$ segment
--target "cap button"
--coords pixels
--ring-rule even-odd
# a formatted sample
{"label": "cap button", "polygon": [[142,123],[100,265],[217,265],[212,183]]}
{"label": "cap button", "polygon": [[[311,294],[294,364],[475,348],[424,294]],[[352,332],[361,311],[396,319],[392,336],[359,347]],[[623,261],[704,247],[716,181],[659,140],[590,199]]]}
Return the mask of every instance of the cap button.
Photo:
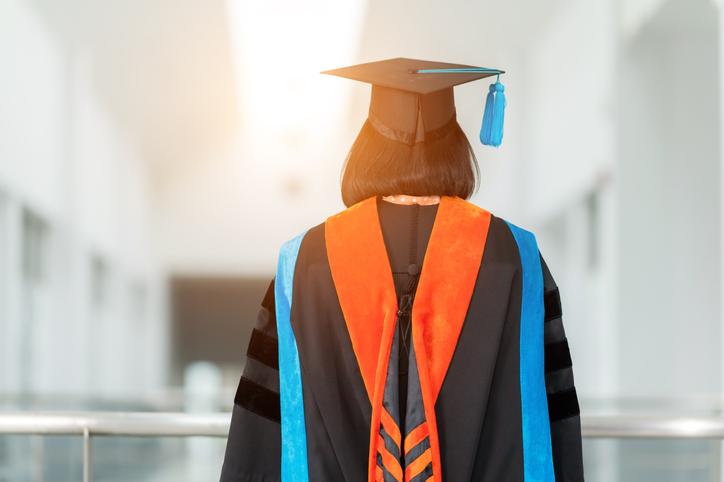
{"label": "cap button", "polygon": [[407,271],[410,276],[414,276],[418,274],[419,272],[419,268],[417,264],[409,264],[408,267]]}

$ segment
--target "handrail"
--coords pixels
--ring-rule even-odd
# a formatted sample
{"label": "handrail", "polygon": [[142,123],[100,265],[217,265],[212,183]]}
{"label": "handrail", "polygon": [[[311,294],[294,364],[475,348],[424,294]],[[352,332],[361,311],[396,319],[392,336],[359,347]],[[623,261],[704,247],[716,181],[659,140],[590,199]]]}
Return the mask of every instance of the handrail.
{"label": "handrail", "polygon": [[[92,436],[125,436],[180,437],[202,436],[207,437],[227,437],[229,429],[230,413],[201,414],[162,412],[0,412],[0,435],[79,435],[83,437],[82,473],[84,482],[92,482],[91,470],[92,462],[91,440]],[[713,416],[705,417],[675,417],[656,415],[589,415],[582,417],[582,435],[586,438],[642,438],[671,439],[675,438],[694,439],[724,439],[724,417]]]}
{"label": "handrail", "polygon": [[223,413],[201,414],[166,412],[0,412],[0,434],[53,435],[82,435],[86,429],[93,436],[123,436],[178,437],[196,436],[227,437],[230,421],[230,414]]}
{"label": "handrail", "polygon": [[[166,412],[21,412],[0,412],[0,434],[55,435],[83,435],[86,431],[92,436],[126,436],[181,437],[193,436],[226,437],[229,429],[230,413],[201,414]],[[589,415],[582,417],[582,433],[585,438],[695,438],[724,439],[724,416],[690,417],[675,417],[659,415]]]}
{"label": "handrail", "polygon": [[582,417],[582,434],[584,438],[609,438],[622,439],[635,438],[658,439],[724,439],[724,416],[676,416],[654,415],[590,415]]}

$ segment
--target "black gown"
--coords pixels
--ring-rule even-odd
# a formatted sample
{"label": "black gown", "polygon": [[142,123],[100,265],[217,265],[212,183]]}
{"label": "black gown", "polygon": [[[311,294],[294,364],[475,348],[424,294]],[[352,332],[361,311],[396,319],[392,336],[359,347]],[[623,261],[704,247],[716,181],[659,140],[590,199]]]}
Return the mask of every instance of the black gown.
{"label": "black gown", "polygon": [[[583,481],[579,407],[573,380],[572,363],[562,322],[558,289],[544,261],[539,257],[542,272],[544,353],[546,428],[550,474],[530,467],[523,461],[526,428],[521,384],[510,382],[522,380],[521,333],[522,261],[511,224],[490,214],[484,253],[462,328],[435,404],[441,464],[440,478],[432,479],[432,463],[411,480],[478,481],[523,481],[534,480]],[[301,399],[305,454],[301,471],[283,470],[281,462],[287,439],[282,443],[279,364],[280,359],[274,279],[262,303],[247,351],[247,360],[234,400],[232,420],[221,477],[222,482],[257,482],[285,480],[338,481],[372,481],[367,458],[370,441],[371,398],[367,395],[332,278],[324,222],[302,235],[296,264],[290,317],[301,368]],[[394,205],[379,198],[374,200],[398,305],[394,353],[407,354],[411,351],[411,312],[430,237],[438,212],[438,206]],[[405,427],[409,358],[400,354],[395,362],[399,408],[396,415],[400,427]],[[404,480],[383,469],[383,480]],[[544,452],[535,447],[529,450],[531,460]],[[397,452],[401,467],[405,470],[405,456]]]}

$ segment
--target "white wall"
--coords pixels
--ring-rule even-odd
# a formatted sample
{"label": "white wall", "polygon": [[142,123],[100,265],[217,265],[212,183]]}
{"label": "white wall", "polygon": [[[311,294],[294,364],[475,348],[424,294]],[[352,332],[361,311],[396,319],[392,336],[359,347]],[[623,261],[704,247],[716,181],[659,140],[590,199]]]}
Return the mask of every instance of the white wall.
{"label": "white wall", "polygon": [[625,88],[619,91],[619,151],[617,173],[620,201],[618,209],[619,282],[621,337],[621,390],[629,396],[698,397],[718,398],[721,376],[721,213],[720,120],[719,103],[720,89],[717,11],[708,0],[668,1],[640,30],[623,41],[621,71],[625,73]]}
{"label": "white wall", "polygon": [[611,235],[615,222],[611,219],[613,200],[610,182],[613,160],[613,117],[612,113],[615,53],[614,5],[610,2],[586,1],[564,1],[549,12],[550,18],[540,29],[532,46],[525,50],[525,124],[519,140],[524,146],[518,182],[524,187],[518,193],[524,205],[522,220],[538,231],[540,248],[560,288],[566,328],[571,347],[579,394],[586,398],[613,396],[616,392],[616,324],[612,285],[614,281]]}
{"label": "white wall", "polygon": [[[27,2],[11,0],[0,4],[0,62],[4,74],[0,78],[0,189],[5,199],[0,231],[3,235],[1,260],[7,263],[0,306],[0,327],[3,358],[0,391],[13,393],[20,390],[49,394],[133,395],[164,382],[166,324],[162,311],[163,294],[157,254],[152,251],[149,173],[146,165],[124,133],[112,121],[98,97],[92,71],[92,58],[82,44],[64,42]],[[47,226],[43,281],[29,288],[21,271],[22,246],[22,210],[34,212]],[[92,311],[91,262],[93,255],[104,259],[110,274],[108,301],[101,317]],[[145,304],[143,319],[135,319],[132,304]],[[133,301],[145,297],[145,302]]]}

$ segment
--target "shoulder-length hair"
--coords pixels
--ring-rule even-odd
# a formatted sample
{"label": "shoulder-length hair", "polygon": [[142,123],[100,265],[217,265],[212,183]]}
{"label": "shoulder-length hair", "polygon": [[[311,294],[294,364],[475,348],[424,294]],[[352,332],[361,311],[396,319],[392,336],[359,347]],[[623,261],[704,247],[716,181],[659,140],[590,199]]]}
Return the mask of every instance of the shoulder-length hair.
{"label": "shoulder-length hair", "polygon": [[442,137],[428,139],[411,145],[390,139],[379,133],[367,119],[362,127],[349,152],[343,168],[341,184],[342,200],[347,207],[370,197],[403,194],[420,196],[431,195],[447,195],[467,199],[477,190],[480,173],[478,164],[470,143],[457,122],[453,120],[453,124]]}

